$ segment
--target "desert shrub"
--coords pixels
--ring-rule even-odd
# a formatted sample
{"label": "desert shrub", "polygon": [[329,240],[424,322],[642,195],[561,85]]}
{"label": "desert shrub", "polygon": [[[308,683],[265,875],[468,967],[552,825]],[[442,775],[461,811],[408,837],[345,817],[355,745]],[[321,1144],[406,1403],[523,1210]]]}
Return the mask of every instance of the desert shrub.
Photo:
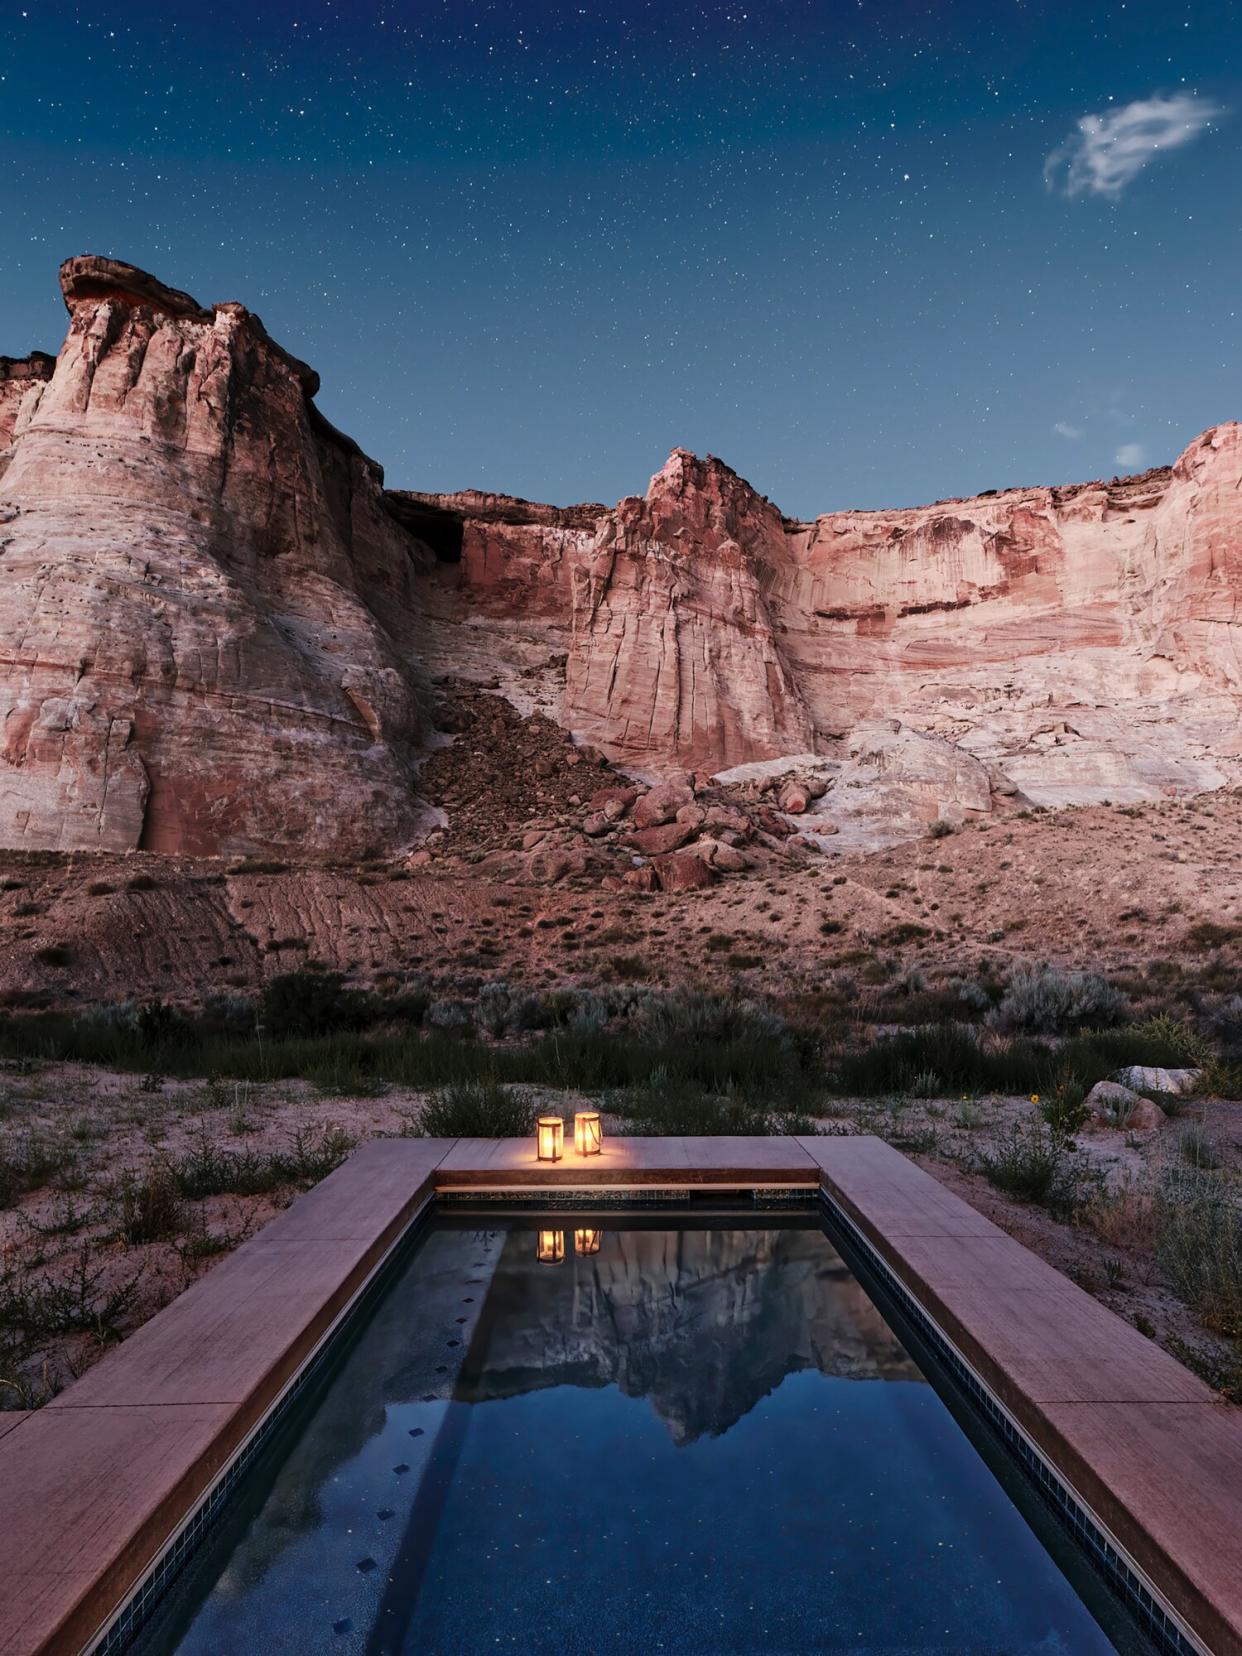
{"label": "desert shrub", "polygon": [[1085,1102],[1087,1088],[1077,1076],[1071,1073],[1062,1073],[1047,1094],[1040,1098],[1040,1113],[1053,1135],[1069,1142],[1086,1125],[1090,1112]]}
{"label": "desert shrub", "polygon": [[284,1181],[274,1156],[256,1151],[226,1151],[204,1133],[188,1151],[168,1159],[168,1173],[177,1194],[192,1200],[219,1195],[257,1195],[276,1189]]}
{"label": "desert shrub", "polygon": [[185,1021],[177,1011],[159,999],[143,1005],[136,1014],[133,1027],[143,1048],[149,1051],[160,1048],[180,1038],[185,1030]]}
{"label": "desert shrub", "polygon": [[12,1206],[22,1194],[46,1185],[77,1164],[76,1146],[70,1140],[59,1135],[30,1130],[0,1135],[0,1208]]}
{"label": "desert shrub", "polygon": [[127,1170],[117,1181],[111,1193],[117,1209],[117,1229],[120,1236],[131,1245],[138,1245],[162,1239],[176,1233],[181,1226],[183,1210],[177,1185],[167,1164],[156,1163],[148,1166],[140,1176]]}
{"label": "desert shrub", "polygon": [[9,1270],[0,1276],[0,1335],[11,1331],[41,1339],[72,1333],[86,1333],[102,1343],[119,1338],[136,1299],[143,1275],[141,1269],[127,1276],[118,1277],[111,1259],[85,1240],[74,1253],[69,1268],[59,1268],[56,1274]]}
{"label": "desert shrub", "polygon": [[273,1158],[288,1183],[316,1184],[343,1163],[355,1146],[357,1140],[343,1128],[333,1125],[326,1125],[319,1128],[300,1129],[292,1135],[289,1149]]}
{"label": "desert shrub", "polygon": [[236,1036],[245,1036],[253,1033],[256,1022],[256,1004],[249,996],[225,991],[212,991],[204,997],[200,1022],[205,1030]]}
{"label": "desert shrub", "polygon": [[366,1020],[366,999],[359,992],[347,989],[341,973],[302,969],[275,977],[265,985],[260,1002],[260,1019],[268,1035],[275,1039],[312,1036],[360,1028]]}
{"label": "desert shrub", "polygon": [[451,1084],[433,1093],[424,1108],[419,1125],[420,1134],[433,1137],[525,1137],[533,1131],[536,1107],[530,1098],[494,1081],[465,1081]]}
{"label": "desert shrub", "polygon": [[1038,1092],[1050,1058],[1046,1049],[1032,1042],[1014,1042],[994,1048],[985,1047],[973,1026],[957,1023],[936,1023],[918,1027],[884,1039],[843,1056],[829,1081],[835,1091],[866,1096],[910,1092],[920,1076],[935,1075],[942,1089],[957,1092],[994,1091],[1024,1093]]}
{"label": "desert shrub", "polygon": [[1010,977],[1001,1000],[989,1020],[995,1028],[1011,1032],[1056,1033],[1117,1024],[1127,1017],[1130,1005],[1122,992],[1094,974],[1062,971],[1046,964],[1017,969]]}
{"label": "desert shrub", "polygon": [[1201,1127],[1191,1124],[1183,1129],[1178,1138],[1178,1152],[1181,1158],[1189,1167],[1204,1170],[1215,1170],[1221,1166],[1221,1159]]}
{"label": "desert shrub", "polygon": [[1214,1055],[1210,1040],[1185,1020],[1164,1012],[1150,1017],[1135,1026],[1135,1033],[1159,1043],[1170,1055],[1170,1067],[1203,1067],[1212,1061]]}
{"label": "desert shrub", "polygon": [[952,835],[955,831],[952,823],[944,819],[937,819],[930,823],[927,830],[927,837],[934,839],[941,839]]}
{"label": "desert shrub", "polygon": [[444,998],[430,1001],[423,1019],[429,1028],[443,1032],[469,1033],[474,1028],[474,1012],[470,1004],[460,999]]}
{"label": "desert shrub", "polygon": [[1032,1120],[1015,1125],[997,1139],[992,1150],[979,1158],[979,1168],[991,1184],[1010,1195],[1044,1207],[1057,1215],[1068,1215],[1086,1204],[1100,1189],[1100,1176],[1067,1142],[1044,1123]]}
{"label": "desert shrub", "polygon": [[36,951],[36,959],[42,964],[53,967],[66,967],[72,964],[74,958],[72,949],[66,943],[53,943],[42,947]]}
{"label": "desert shrub", "polygon": [[989,1010],[992,1004],[992,998],[982,984],[975,980],[964,980],[957,985],[957,998],[960,1003],[971,1011],[982,1012]]}
{"label": "desert shrub", "polygon": [[1242,930],[1239,926],[1211,921],[1201,921],[1189,927],[1184,936],[1184,943],[1192,949],[1203,950],[1218,948],[1236,942],[1242,935]]}
{"label": "desert shrub", "polygon": [[269,1192],[287,1184],[311,1184],[319,1181],[343,1161],[357,1142],[340,1127],[327,1126],[295,1132],[286,1151],[261,1152],[257,1150],[225,1151],[204,1129],[186,1153],[168,1159],[168,1172],[178,1194],[193,1200],[216,1195],[255,1195]]}
{"label": "desert shrub", "polygon": [[513,1004],[513,997],[507,984],[497,981],[485,985],[480,992],[477,1005],[477,1020],[480,1028],[495,1039],[503,1036],[508,1026]]}
{"label": "desert shrub", "polygon": [[1106,1244],[1141,1253],[1151,1247],[1155,1225],[1155,1194],[1149,1181],[1130,1177],[1111,1190],[1103,1189],[1091,1200],[1085,1212],[1086,1221]]}
{"label": "desert shrub", "polygon": [[653,1073],[646,1086],[609,1099],[614,1112],[624,1120],[623,1133],[642,1136],[765,1136],[814,1133],[814,1121],[792,1110],[769,1108],[735,1087],[717,1093],[661,1069]]}
{"label": "desert shrub", "polygon": [[1237,1184],[1216,1171],[1187,1168],[1169,1168],[1160,1181],[1156,1210],[1158,1259],[1180,1295],[1202,1316],[1207,1324],[1232,1337],[1242,1336],[1242,1212]]}

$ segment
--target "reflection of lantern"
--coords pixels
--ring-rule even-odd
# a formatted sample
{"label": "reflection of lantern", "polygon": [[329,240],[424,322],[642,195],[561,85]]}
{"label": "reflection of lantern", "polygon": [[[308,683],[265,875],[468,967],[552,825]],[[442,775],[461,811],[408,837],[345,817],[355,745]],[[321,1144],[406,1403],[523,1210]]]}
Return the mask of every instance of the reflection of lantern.
{"label": "reflection of lantern", "polygon": [[563,1262],[565,1255],[565,1232],[556,1230],[540,1230],[537,1234],[537,1258],[541,1263],[556,1264]]}
{"label": "reflection of lantern", "polygon": [[598,1253],[601,1247],[603,1234],[602,1230],[590,1229],[577,1229],[574,1233],[574,1244],[575,1252],[581,1255],[590,1255]]}
{"label": "reflection of lantern", "polygon": [[576,1113],[574,1119],[574,1139],[576,1152],[581,1155],[592,1155],[600,1153],[602,1148],[602,1126],[599,1111],[582,1111]]}
{"label": "reflection of lantern", "polygon": [[549,1116],[540,1116],[537,1121],[537,1159],[544,1161],[558,1161],[563,1156],[563,1121],[561,1117]]}

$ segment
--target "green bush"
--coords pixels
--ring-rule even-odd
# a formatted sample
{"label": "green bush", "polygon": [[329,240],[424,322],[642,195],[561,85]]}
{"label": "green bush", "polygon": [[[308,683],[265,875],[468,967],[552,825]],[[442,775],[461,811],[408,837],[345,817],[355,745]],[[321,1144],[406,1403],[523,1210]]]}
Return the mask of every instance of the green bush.
{"label": "green bush", "polygon": [[1057,1215],[1070,1215],[1101,1190],[1101,1178],[1069,1144],[1042,1122],[1030,1121],[1014,1125],[997,1140],[992,1151],[979,1157],[979,1168],[991,1184],[1008,1194],[1044,1207]]}
{"label": "green bush", "polygon": [[1067,1141],[1074,1139],[1087,1123],[1090,1113],[1085,1101],[1087,1089],[1076,1075],[1063,1073],[1054,1084],[1051,1091],[1040,1099],[1040,1113],[1054,1136]]}

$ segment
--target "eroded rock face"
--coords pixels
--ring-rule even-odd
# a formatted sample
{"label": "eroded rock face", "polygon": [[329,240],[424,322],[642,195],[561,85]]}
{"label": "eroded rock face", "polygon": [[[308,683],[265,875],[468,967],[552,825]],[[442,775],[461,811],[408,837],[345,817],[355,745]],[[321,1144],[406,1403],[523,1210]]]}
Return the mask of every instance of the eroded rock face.
{"label": "eroded rock face", "polygon": [[1242,584],[1242,427],[1227,424],[1202,434],[1172,466],[1110,483],[1013,490],[906,511],[830,513],[809,524],[790,521],[720,462],[676,451],[642,497],[560,513],[494,497],[440,497],[462,515],[461,601],[469,609],[502,608],[510,633],[524,624],[566,657],[557,715],[618,760],[649,768],[728,770],[794,758],[824,759],[830,791],[816,809],[856,844],[1012,804],[1127,802],[1215,788],[1239,775],[1239,673],[1235,613]]}
{"label": "eroded rock face", "polygon": [[408,761],[418,722],[406,659],[417,546],[384,509],[381,471],[313,409],[316,375],[273,343],[257,318],[235,303],[206,308],[126,264],[88,256],[67,262],[61,278],[71,325],[53,372],[46,357],[0,364],[0,839],[20,847],[142,848],[198,854],[289,846],[311,854],[356,853],[408,839],[419,814]]}
{"label": "eroded rock face", "polygon": [[[414,686],[427,678],[498,689],[525,715],[542,714],[646,781],[722,774],[756,793],[766,834],[828,850],[866,847],[1021,804],[1122,803],[1212,789],[1242,778],[1242,672],[1236,615],[1242,584],[1242,426],[1208,430],[1168,469],[1074,487],[1017,489],[910,510],[829,513],[808,524],[788,520],[722,462],[676,450],[641,497],[561,508],[490,494],[384,494],[380,469],[315,411],[316,378],[237,303],[208,307],[127,264],[84,256],[61,271],[71,327],[59,357],[0,358],[0,845],[209,853],[275,849],[329,856],[403,847],[427,824],[413,776],[423,731]],[[441,697],[441,729],[459,728]],[[609,833],[593,813],[587,839]]]}

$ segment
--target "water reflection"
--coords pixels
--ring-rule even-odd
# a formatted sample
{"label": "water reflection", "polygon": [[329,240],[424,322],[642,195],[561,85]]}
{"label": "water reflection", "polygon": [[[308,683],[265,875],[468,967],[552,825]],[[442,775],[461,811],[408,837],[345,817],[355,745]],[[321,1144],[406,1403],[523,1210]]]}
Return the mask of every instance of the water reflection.
{"label": "water reflection", "polygon": [[324,1649],[369,1653],[579,1650],[610,1656],[643,1648],[708,1654],[817,1648],[1102,1653],[1113,1649],[819,1227],[664,1229],[546,1222],[543,1228],[433,1229],[377,1310],[274,1473],[235,1520],[145,1648],[196,1656],[262,1648],[265,1656]]}

